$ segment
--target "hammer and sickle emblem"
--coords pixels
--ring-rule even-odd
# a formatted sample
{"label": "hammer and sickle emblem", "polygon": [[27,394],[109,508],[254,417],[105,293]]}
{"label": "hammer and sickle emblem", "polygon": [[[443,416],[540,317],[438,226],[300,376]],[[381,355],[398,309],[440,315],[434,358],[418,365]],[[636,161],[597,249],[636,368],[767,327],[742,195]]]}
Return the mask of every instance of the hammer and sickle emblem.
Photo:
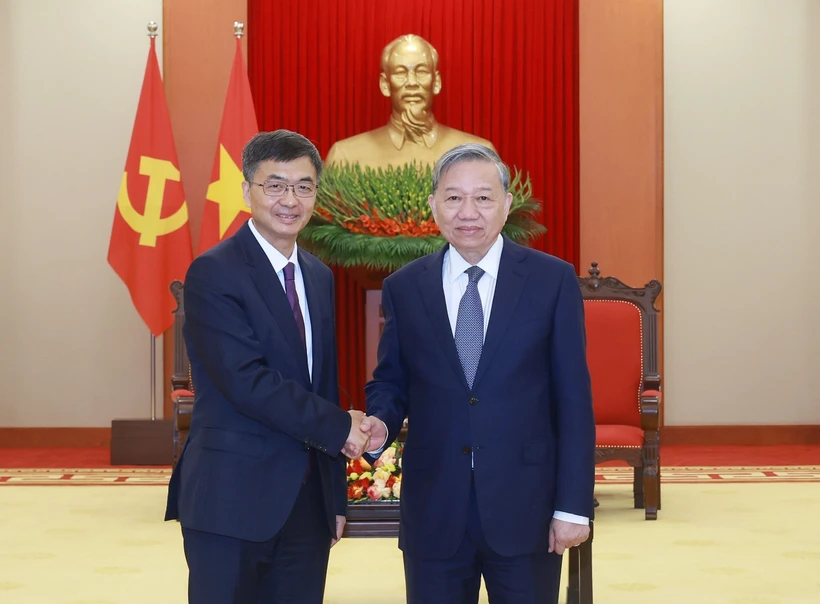
{"label": "hammer and sickle emblem", "polygon": [[149,177],[144,213],[140,214],[133,206],[129,197],[127,186],[127,172],[123,172],[117,203],[119,211],[126,223],[136,232],[140,234],[139,244],[148,247],[156,247],[156,243],[159,236],[167,235],[181,228],[188,220],[187,202],[183,201],[182,205],[173,215],[163,218],[161,216],[165,184],[167,180],[180,181],[180,173],[171,162],[142,155],[140,159],[139,174]]}

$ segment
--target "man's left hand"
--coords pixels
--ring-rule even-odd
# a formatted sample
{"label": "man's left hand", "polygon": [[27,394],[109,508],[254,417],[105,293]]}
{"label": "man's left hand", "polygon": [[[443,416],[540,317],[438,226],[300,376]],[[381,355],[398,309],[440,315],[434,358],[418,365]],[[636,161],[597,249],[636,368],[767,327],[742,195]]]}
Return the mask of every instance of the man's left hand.
{"label": "man's left hand", "polygon": [[331,548],[337,543],[338,543],[342,536],[346,522],[346,517],[342,515],[336,515],[336,538],[332,539],[331,544]]}
{"label": "man's left hand", "polygon": [[553,518],[550,525],[549,534],[549,553],[554,552],[559,555],[563,555],[564,551],[569,548],[579,545],[587,540],[590,532],[588,526],[583,525],[560,520]]}

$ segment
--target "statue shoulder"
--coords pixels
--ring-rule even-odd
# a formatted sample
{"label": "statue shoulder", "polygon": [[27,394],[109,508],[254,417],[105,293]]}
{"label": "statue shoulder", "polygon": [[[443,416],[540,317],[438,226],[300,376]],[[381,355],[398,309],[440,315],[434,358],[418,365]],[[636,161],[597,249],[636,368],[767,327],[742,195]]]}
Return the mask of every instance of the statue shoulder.
{"label": "statue shoulder", "polygon": [[476,143],[486,146],[495,151],[496,150],[491,141],[472,134],[451,128],[446,126],[440,125],[440,139],[448,148],[465,143]]}
{"label": "statue shoulder", "polygon": [[326,164],[334,163],[344,161],[352,162],[359,161],[364,157],[378,155],[378,150],[389,140],[386,126],[348,137],[335,142],[331,147],[325,160]]}

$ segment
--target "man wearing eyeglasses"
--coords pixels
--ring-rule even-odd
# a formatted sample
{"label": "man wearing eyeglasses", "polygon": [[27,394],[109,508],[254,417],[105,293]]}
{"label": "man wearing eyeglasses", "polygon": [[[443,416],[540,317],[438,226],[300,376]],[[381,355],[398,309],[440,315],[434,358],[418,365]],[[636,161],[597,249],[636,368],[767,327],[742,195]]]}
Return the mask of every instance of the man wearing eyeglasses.
{"label": "man wearing eyeglasses", "polygon": [[297,133],[280,130],[257,134],[243,149],[244,198],[253,217],[233,235],[195,259],[187,273],[184,292],[186,321],[183,329],[195,391],[191,431],[170,483],[166,519],[180,520],[189,572],[189,602],[195,604],[322,603],[330,547],[343,535],[347,500],[344,449],[358,456],[369,438],[360,428],[363,414],[339,408],[333,286],[332,272],[313,256],[298,248],[296,238],[311,216],[323,163],[313,143]]}

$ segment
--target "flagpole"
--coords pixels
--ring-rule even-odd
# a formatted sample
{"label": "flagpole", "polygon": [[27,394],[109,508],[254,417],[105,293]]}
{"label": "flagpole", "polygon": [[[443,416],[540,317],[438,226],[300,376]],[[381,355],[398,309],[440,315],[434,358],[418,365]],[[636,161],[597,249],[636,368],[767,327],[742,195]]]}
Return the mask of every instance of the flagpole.
{"label": "flagpole", "polygon": [[152,421],[156,421],[156,339],[152,332],[151,334],[150,351],[150,397],[151,401],[150,416]]}

